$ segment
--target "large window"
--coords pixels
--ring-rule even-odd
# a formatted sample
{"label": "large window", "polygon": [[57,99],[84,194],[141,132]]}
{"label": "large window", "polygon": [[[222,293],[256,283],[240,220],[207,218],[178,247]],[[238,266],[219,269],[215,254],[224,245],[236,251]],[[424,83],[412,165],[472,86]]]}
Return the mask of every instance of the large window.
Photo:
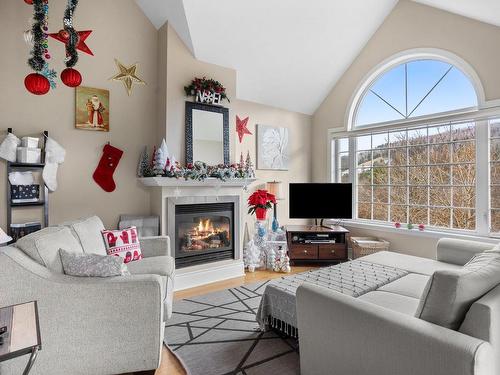
{"label": "large window", "polygon": [[[377,223],[404,223],[421,224],[438,229],[467,231],[485,235],[493,233],[500,234],[500,120],[490,119],[500,113],[500,109],[486,114],[478,109],[478,98],[474,86],[466,75],[454,65],[437,60],[423,59],[406,62],[388,70],[366,86],[358,102],[353,104],[356,109],[349,132],[331,137],[332,163],[332,181],[354,183],[355,220]],[[447,120],[442,120],[444,112]]]}

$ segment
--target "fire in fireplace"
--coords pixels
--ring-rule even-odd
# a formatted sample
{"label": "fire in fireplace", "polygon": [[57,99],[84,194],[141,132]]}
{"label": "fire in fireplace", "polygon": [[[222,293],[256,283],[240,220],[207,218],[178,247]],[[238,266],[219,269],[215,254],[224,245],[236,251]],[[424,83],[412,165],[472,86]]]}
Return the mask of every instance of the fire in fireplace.
{"label": "fire in fireplace", "polygon": [[233,243],[234,223],[234,203],[202,203],[194,204],[176,205],[175,212],[175,247],[176,267],[181,268],[186,266],[234,258],[234,247]]}

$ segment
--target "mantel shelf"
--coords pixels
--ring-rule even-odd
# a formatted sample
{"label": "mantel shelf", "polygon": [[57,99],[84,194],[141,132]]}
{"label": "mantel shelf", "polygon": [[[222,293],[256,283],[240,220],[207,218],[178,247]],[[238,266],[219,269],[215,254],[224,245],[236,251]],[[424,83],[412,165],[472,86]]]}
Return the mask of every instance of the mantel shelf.
{"label": "mantel shelf", "polygon": [[251,184],[258,179],[253,178],[249,179],[229,179],[225,181],[222,181],[216,178],[208,178],[203,181],[199,181],[179,179],[167,177],[144,177],[138,179],[144,186],[151,187],[222,187],[220,188],[229,187],[243,187]]}

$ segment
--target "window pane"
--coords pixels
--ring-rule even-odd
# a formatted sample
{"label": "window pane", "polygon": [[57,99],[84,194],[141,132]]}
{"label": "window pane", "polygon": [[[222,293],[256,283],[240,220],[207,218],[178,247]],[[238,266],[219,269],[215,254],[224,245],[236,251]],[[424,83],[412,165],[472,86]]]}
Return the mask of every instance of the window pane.
{"label": "window pane", "polygon": [[491,207],[493,208],[500,209],[500,186],[491,186]]}
{"label": "window pane", "polygon": [[464,164],[460,165],[452,165],[452,181],[453,185],[475,185],[475,166],[471,164]]}
{"label": "window pane", "polygon": [[389,168],[390,177],[391,181],[391,184],[398,185],[406,185],[407,181],[407,168],[403,167],[392,167],[394,168]]}
{"label": "window pane", "polygon": [[349,168],[349,154],[347,153],[339,153],[338,160],[339,166],[340,164],[340,169],[345,169]]}
{"label": "window pane", "polygon": [[409,148],[409,164],[412,165],[416,165],[427,164],[428,154],[427,149],[428,151],[428,146],[415,146]]}
{"label": "window pane", "polygon": [[491,213],[491,231],[495,233],[496,232],[500,232],[500,210],[492,210]]}
{"label": "window pane", "polygon": [[407,202],[407,188],[405,187],[391,187],[390,192],[390,199],[392,204],[406,204]]}
{"label": "window pane", "polygon": [[451,130],[452,140],[455,141],[470,140],[475,138],[475,127],[474,123],[465,123],[467,124],[463,124],[453,125],[451,126]]}
{"label": "window pane", "polygon": [[491,184],[500,184],[500,162],[494,162],[492,163],[491,164]]}
{"label": "window pane", "polygon": [[446,143],[450,141],[451,137],[450,130],[450,126],[438,126],[436,127],[431,127],[428,129],[429,143]]}
{"label": "window pane", "polygon": [[388,164],[388,150],[386,149],[376,149],[378,150],[373,150],[373,165],[376,166],[387,166]]}
{"label": "window pane", "polygon": [[500,119],[490,120],[490,137],[495,138],[500,138]]}
{"label": "window pane", "polygon": [[451,209],[445,208],[432,208],[431,206],[430,211],[430,225],[432,226],[450,228]]}
{"label": "window pane", "polygon": [[373,184],[378,185],[384,185],[388,184],[388,168],[382,167],[374,167],[373,170]]}
{"label": "window pane", "polygon": [[426,144],[428,140],[427,139],[427,129],[425,128],[423,129],[419,129],[409,130],[408,133],[408,144],[411,145]]}
{"label": "window pane", "polygon": [[409,181],[410,185],[427,185],[428,183],[428,168],[426,167],[410,167],[409,170]]}
{"label": "window pane", "polygon": [[358,185],[358,202],[366,202],[371,203],[372,201],[372,186]]}
{"label": "window pane", "polygon": [[410,186],[409,191],[409,201],[410,205],[427,205],[428,203],[428,188],[426,187],[416,187]]}
{"label": "window pane", "polygon": [[407,223],[405,222],[409,221],[407,219],[407,206],[392,205],[391,208],[391,216],[390,220],[393,222]]}
{"label": "window pane", "polygon": [[407,165],[407,149],[405,148],[396,148],[390,150],[390,165],[395,166],[402,166]]}
{"label": "window pane", "polygon": [[388,205],[382,204],[374,204],[373,207],[373,219],[375,220],[388,221]]}
{"label": "window pane", "polygon": [[338,152],[348,152],[349,150],[349,139],[347,138],[340,138],[342,139],[338,139],[337,148],[338,146]]}
{"label": "window pane", "polygon": [[432,185],[449,185],[450,183],[450,175],[451,167],[449,166],[431,166],[430,169],[430,182],[428,182]]}
{"label": "window pane", "polygon": [[464,142],[454,143],[452,146],[452,161],[455,163],[470,162],[475,160],[476,151],[475,146],[475,142],[471,141],[469,142]]}
{"label": "window pane", "polygon": [[427,224],[427,213],[428,209],[424,207],[410,207],[409,210],[409,222],[415,224]]}
{"label": "window pane", "polygon": [[372,137],[372,147],[373,149],[382,148],[386,148],[388,147],[389,139],[388,133],[383,133],[379,134],[373,134]]}
{"label": "window pane", "polygon": [[371,219],[371,204],[361,203],[359,203],[358,206],[358,218],[365,219]]}
{"label": "window pane", "polygon": [[472,209],[453,209],[453,228],[460,229],[466,229],[471,230],[475,229],[475,211]]}
{"label": "window pane", "polygon": [[373,187],[373,194],[374,202],[379,203],[388,203],[388,197],[389,193],[388,191],[388,187],[375,187],[377,186]]}
{"label": "window pane", "polygon": [[357,166],[360,167],[367,168],[371,167],[372,163],[372,155],[371,151],[363,151],[357,153]]}
{"label": "window pane", "polygon": [[340,182],[350,182],[350,176],[349,169],[345,169],[347,170],[341,170],[340,173]]}
{"label": "window pane", "polygon": [[371,136],[369,135],[367,136],[363,136],[357,137],[357,150],[370,150],[371,148]]}
{"label": "window pane", "polygon": [[389,143],[390,147],[397,147],[406,146],[407,144],[407,132],[405,131],[398,131],[394,132],[390,132],[389,135]]}
{"label": "window pane", "polygon": [[439,164],[450,163],[451,161],[450,144],[437,144],[435,145],[430,145],[429,148],[429,160],[430,164]]}
{"label": "window pane", "polygon": [[500,139],[491,139],[490,152],[490,160],[495,161],[500,161]]}
{"label": "window pane", "polygon": [[358,185],[368,185],[372,183],[371,177],[372,179],[372,173],[371,168],[369,169],[358,169],[357,172],[358,176],[358,180],[357,181]]}
{"label": "window pane", "polygon": [[440,206],[449,207],[451,204],[451,188],[447,187],[430,187],[429,196],[430,194],[430,200],[429,204],[433,206]]}
{"label": "window pane", "polygon": [[475,187],[453,187],[453,206],[456,207],[471,207],[471,208],[475,207]]}

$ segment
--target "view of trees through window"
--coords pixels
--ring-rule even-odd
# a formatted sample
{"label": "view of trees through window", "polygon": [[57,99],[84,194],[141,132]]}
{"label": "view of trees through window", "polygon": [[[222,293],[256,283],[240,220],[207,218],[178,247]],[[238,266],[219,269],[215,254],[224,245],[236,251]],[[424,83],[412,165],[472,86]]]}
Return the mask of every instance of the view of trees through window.
{"label": "view of trees through window", "polygon": [[491,227],[491,232],[500,232],[500,120],[494,120],[490,122],[490,185]]}

